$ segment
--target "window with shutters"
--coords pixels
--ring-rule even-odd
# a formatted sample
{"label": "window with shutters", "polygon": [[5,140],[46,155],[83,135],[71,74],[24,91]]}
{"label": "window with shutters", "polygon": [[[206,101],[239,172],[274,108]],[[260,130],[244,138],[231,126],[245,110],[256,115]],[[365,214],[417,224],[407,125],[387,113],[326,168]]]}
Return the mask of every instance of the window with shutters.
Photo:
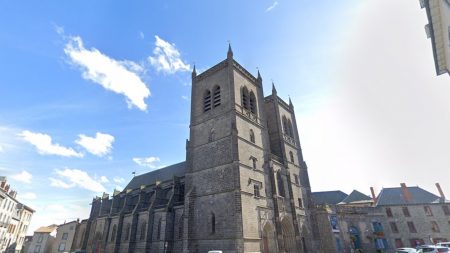
{"label": "window with shutters", "polygon": [[256,107],[257,109],[256,102],[256,98],[253,92],[254,91],[251,91],[249,97],[249,103],[250,111],[254,114],[258,113],[257,112]]}
{"label": "window with shutters", "polygon": [[386,213],[387,217],[393,217],[393,216],[391,208],[386,208]]}
{"label": "window with shutters", "polygon": [[241,90],[241,94],[242,98],[241,100],[242,106],[244,109],[249,110],[250,106],[249,103],[249,93],[247,87],[244,86]]}
{"label": "window with shutters", "polygon": [[402,207],[402,211],[405,217],[410,217],[411,216],[409,211],[408,207]]}
{"label": "window with shutters", "polygon": [[440,231],[438,224],[436,221],[431,221],[431,230],[434,232],[439,233]]}
{"label": "window with shutters", "polygon": [[399,231],[396,223],[394,222],[390,222],[389,225],[390,223],[391,231],[394,233],[398,233]]}
{"label": "window with shutters", "polygon": [[446,205],[442,206],[442,207],[444,214],[448,216],[449,214],[450,216],[450,210],[448,206]]}
{"label": "window with shutters", "polygon": [[204,102],[204,112],[207,112],[211,110],[211,93],[208,89],[207,91],[205,91],[203,100]]}
{"label": "window with shutters", "polygon": [[221,104],[221,90],[220,86],[216,86],[213,91],[213,104],[214,108],[220,106]]}
{"label": "window with shutters", "polygon": [[407,221],[408,228],[410,233],[417,233],[417,231],[413,222],[409,221],[408,223]]}
{"label": "window with shutters", "polygon": [[259,184],[254,184],[254,196],[258,198],[260,197],[260,188]]}

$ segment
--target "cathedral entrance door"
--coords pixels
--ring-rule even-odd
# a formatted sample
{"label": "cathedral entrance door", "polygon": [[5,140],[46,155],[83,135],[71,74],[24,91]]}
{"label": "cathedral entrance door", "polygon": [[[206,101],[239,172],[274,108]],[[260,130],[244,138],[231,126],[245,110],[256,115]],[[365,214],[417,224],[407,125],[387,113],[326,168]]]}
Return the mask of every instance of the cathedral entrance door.
{"label": "cathedral entrance door", "polygon": [[284,247],[285,252],[289,253],[292,252],[296,252],[296,248],[295,235],[293,227],[293,225],[289,219],[285,217],[281,222],[282,228],[282,233],[283,237]]}

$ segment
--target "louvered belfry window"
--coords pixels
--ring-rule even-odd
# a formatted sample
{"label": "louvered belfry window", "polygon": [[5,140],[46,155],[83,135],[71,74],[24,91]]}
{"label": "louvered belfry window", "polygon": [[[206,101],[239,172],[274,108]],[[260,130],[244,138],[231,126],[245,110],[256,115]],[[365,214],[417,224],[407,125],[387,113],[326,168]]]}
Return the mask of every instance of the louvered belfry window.
{"label": "louvered belfry window", "polygon": [[221,91],[220,86],[216,86],[214,90],[214,95],[213,93],[214,97],[213,102],[214,107],[218,107],[221,103]]}
{"label": "louvered belfry window", "polygon": [[207,90],[204,95],[204,112],[210,111],[211,109],[211,92],[208,90]]}

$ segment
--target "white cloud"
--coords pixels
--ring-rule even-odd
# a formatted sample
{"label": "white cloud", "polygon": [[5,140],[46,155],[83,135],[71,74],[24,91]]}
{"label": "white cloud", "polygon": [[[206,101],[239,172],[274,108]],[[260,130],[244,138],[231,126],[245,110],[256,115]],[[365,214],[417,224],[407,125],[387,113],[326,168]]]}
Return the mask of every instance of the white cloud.
{"label": "white cloud", "polygon": [[189,101],[189,97],[187,96],[181,96],[182,99],[188,101]]}
{"label": "white cloud", "polygon": [[148,167],[153,169],[161,167],[161,165],[159,165],[160,160],[159,157],[146,157],[142,158],[133,158],[133,161],[139,165],[142,166]]}
{"label": "white cloud", "polygon": [[120,177],[114,177],[113,180],[115,183],[120,184],[125,182],[125,179]]}
{"label": "white cloud", "polygon": [[178,50],[175,45],[165,41],[156,35],[155,48],[153,51],[154,56],[150,56],[148,59],[152,66],[156,68],[158,72],[161,71],[165,73],[171,74],[175,73],[179,71],[190,71],[190,65],[183,62],[180,56],[180,52]]}
{"label": "white cloud", "polygon": [[147,105],[144,100],[150,95],[150,91],[141,79],[140,74],[145,70],[138,64],[131,61],[118,61],[107,56],[95,48],[87,49],[84,47],[82,39],[77,36],[75,37],[70,37],[68,42],[65,46],[64,51],[66,55],[70,58],[71,62],[79,67],[82,71],[83,78],[90,80],[100,85],[104,88],[113,92],[124,95],[129,106],[135,106],[141,110],[147,110]]}
{"label": "white cloud", "polygon": [[273,10],[278,4],[278,1],[275,1],[274,3],[265,10],[265,12],[269,12]]}
{"label": "white cloud", "polygon": [[30,184],[32,179],[32,174],[31,174],[26,171],[22,171],[21,173],[11,176],[11,178],[17,181]]}
{"label": "white cloud", "polygon": [[99,193],[101,192],[105,192],[106,190],[102,184],[101,185],[102,177],[99,182],[92,178],[84,171],[76,169],[72,169],[66,168],[67,169],[60,170],[56,169],[55,172],[59,179],[49,178],[51,182],[51,186],[62,188],[66,188],[64,189],[70,188],[77,187],[89,190],[95,192]]}
{"label": "white cloud", "polygon": [[47,155],[56,155],[68,157],[83,157],[82,153],[77,152],[71,148],[62,146],[56,143],[52,143],[52,139],[49,135],[40,133],[34,133],[26,130],[17,135],[21,137],[26,141],[35,146],[40,154]]}
{"label": "white cloud", "polygon": [[19,193],[18,195],[18,199],[23,200],[32,200],[37,199],[37,195],[35,193],[31,192],[27,192],[22,194]]}
{"label": "white cloud", "polygon": [[4,152],[4,150],[1,144],[0,146],[0,153]]}
{"label": "white cloud", "polygon": [[107,177],[105,176],[101,176],[100,178],[100,182],[103,183],[108,183],[109,181]]}
{"label": "white cloud", "polygon": [[106,155],[110,153],[112,149],[112,142],[113,144],[115,138],[111,135],[98,132],[97,132],[95,137],[89,137],[85,135],[81,134],[79,135],[79,139],[75,141],[76,143],[84,148],[89,152],[97,156],[102,156]]}

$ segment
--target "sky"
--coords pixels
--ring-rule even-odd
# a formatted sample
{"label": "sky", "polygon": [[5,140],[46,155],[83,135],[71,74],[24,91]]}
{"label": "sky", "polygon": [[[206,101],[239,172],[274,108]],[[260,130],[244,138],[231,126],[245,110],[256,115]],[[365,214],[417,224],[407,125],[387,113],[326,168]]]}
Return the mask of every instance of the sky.
{"label": "sky", "polygon": [[261,72],[266,95],[270,94],[272,82],[276,85],[279,97],[293,102],[303,150],[313,191],[341,190],[349,194],[354,188],[369,195],[371,185],[378,192],[384,187],[397,187],[403,182],[410,186],[418,186],[437,194],[434,184],[440,182],[445,194],[450,194],[450,184],[442,179],[449,177],[450,150],[450,77],[446,75],[436,76],[430,40],[425,35],[426,14],[417,1],[404,0],[286,1],[281,0],[215,1],[49,1],[29,2],[0,0],[0,172],[18,192],[18,199],[36,211],[29,229],[29,235],[38,227],[88,217],[92,198],[124,188],[134,174],[140,174],[185,160],[185,141],[189,138],[190,74],[194,65],[199,73],[225,59],[229,42],[232,46],[235,59],[251,73]]}

